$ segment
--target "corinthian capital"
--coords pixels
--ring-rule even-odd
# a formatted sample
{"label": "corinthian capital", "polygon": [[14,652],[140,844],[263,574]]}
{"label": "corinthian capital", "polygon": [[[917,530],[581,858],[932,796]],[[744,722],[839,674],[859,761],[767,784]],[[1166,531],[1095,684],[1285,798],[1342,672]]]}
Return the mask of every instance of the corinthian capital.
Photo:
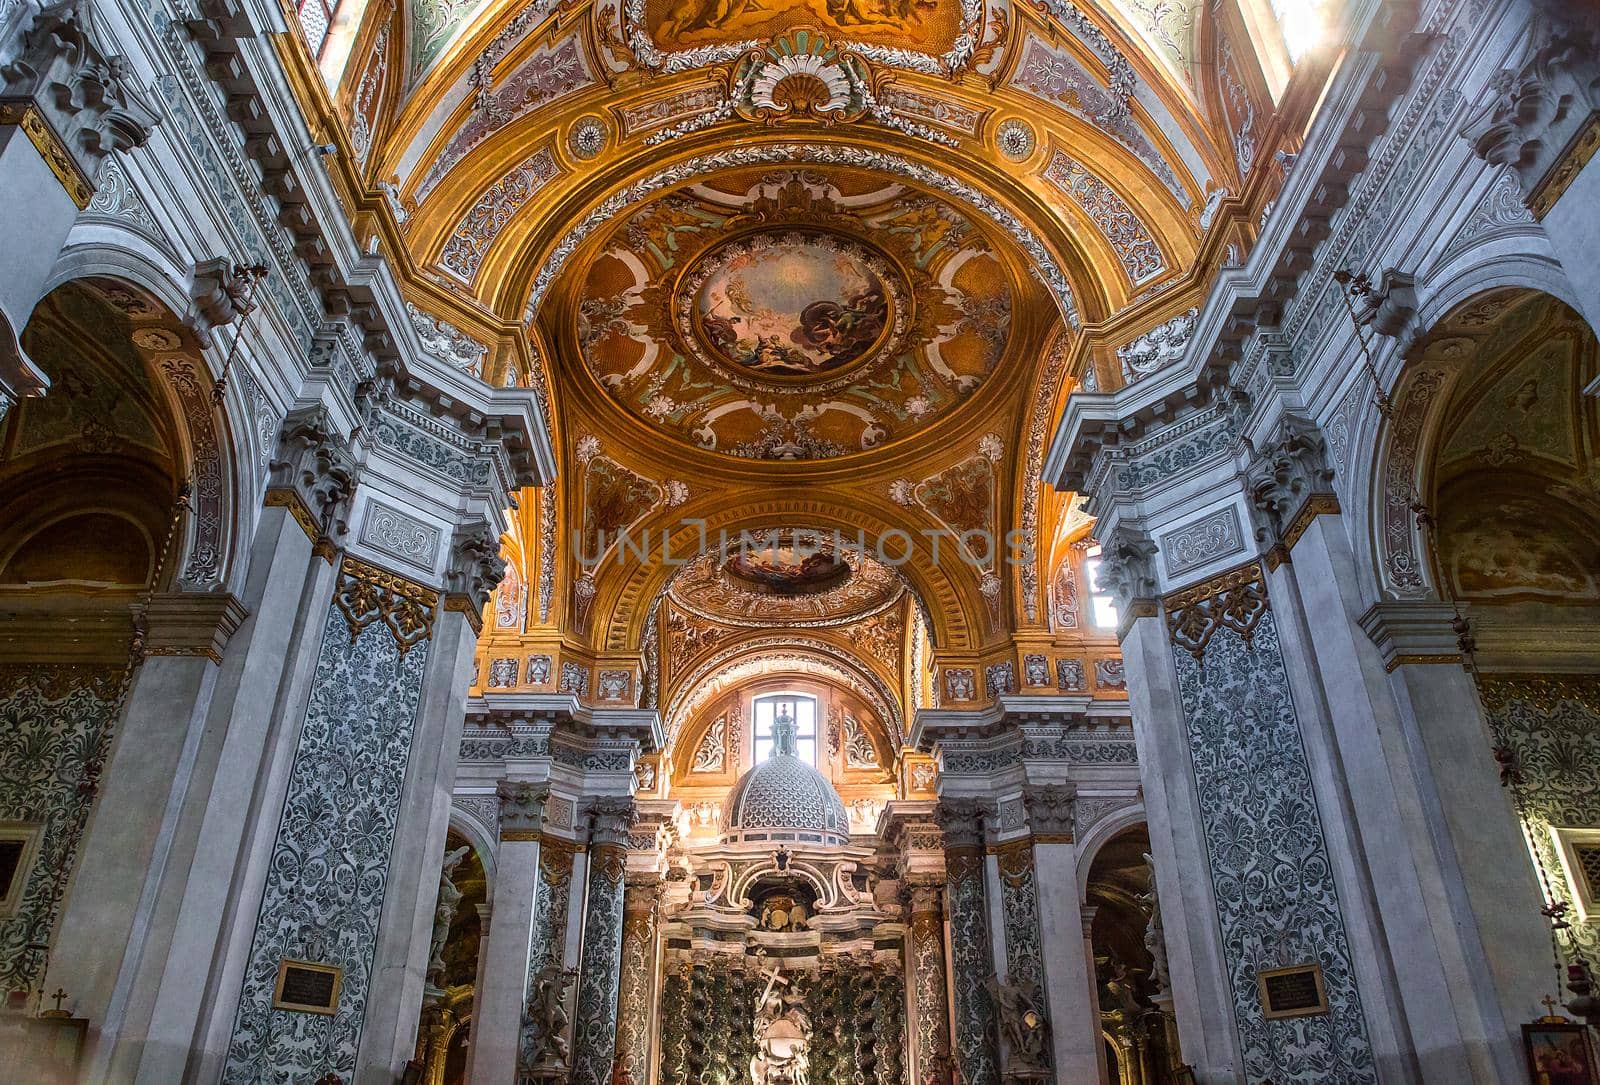
{"label": "corinthian capital", "polygon": [[586,808],[591,821],[591,845],[615,845],[626,846],[631,830],[638,820],[638,808],[634,800],[622,798],[593,799]]}
{"label": "corinthian capital", "polygon": [[480,519],[458,527],[452,544],[445,586],[447,594],[463,601],[463,608],[470,614],[480,614],[490,595],[505,576],[506,564],[499,554],[499,540],[488,524]]}
{"label": "corinthian capital", "polygon": [[536,834],[542,830],[545,807],[551,791],[548,785],[502,780],[497,786],[497,797],[499,802],[501,834],[509,833]]}
{"label": "corinthian capital", "polygon": [[315,405],[290,412],[280,432],[278,448],[270,464],[269,492],[293,495],[302,505],[296,512],[304,528],[318,543],[327,543],[349,532],[346,517],[359,480],[359,466],[323,407]]}
{"label": "corinthian capital", "polygon": [[2,46],[4,62],[0,64],[1,98],[31,102],[57,139],[60,151],[68,155],[89,186],[88,195],[72,192],[81,207],[88,202],[101,159],[113,151],[127,151],[146,143],[160,116],[145,98],[125,57],[109,52],[101,31],[95,25],[88,0],[63,0],[38,8],[18,38]]}
{"label": "corinthian capital", "polygon": [[935,810],[935,817],[943,835],[945,848],[979,846],[982,842],[983,806],[978,800],[967,798],[940,799]]}
{"label": "corinthian capital", "polygon": [[1043,842],[1069,842],[1073,839],[1076,786],[1068,785],[1030,785],[1023,788],[1023,799],[1030,829],[1036,840]]}
{"label": "corinthian capital", "polygon": [[1120,525],[1106,538],[1101,540],[1102,555],[1101,582],[1112,595],[1119,613],[1125,615],[1131,612],[1135,601],[1156,598],[1159,586],[1154,563],[1157,547],[1146,533]]}
{"label": "corinthian capital", "polygon": [[1251,500],[1265,522],[1262,528],[1263,543],[1292,545],[1294,539],[1287,537],[1310,500],[1315,497],[1331,498],[1334,473],[1328,462],[1326,443],[1316,426],[1308,420],[1287,414],[1280,422],[1271,442],[1262,448],[1249,473],[1248,484]]}

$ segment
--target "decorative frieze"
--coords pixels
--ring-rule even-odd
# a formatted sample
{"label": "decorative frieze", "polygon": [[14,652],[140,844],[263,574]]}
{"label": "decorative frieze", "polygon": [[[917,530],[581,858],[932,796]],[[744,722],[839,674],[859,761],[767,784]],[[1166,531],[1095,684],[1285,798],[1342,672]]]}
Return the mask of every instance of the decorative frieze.
{"label": "decorative frieze", "polygon": [[1175,577],[1243,551],[1244,539],[1237,507],[1230,505],[1162,534],[1159,550],[1164,556],[1168,578]]}
{"label": "decorative frieze", "polygon": [[1121,366],[1125,383],[1131,384],[1181,360],[1195,332],[1198,322],[1198,308],[1192,308],[1159,325],[1116,350]]}

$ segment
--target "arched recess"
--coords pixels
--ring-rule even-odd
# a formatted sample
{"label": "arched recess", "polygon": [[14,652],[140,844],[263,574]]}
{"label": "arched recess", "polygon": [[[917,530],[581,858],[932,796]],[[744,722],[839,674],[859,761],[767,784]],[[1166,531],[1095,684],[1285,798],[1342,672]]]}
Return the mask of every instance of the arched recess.
{"label": "arched recess", "polygon": [[1167,986],[1159,941],[1159,926],[1151,921],[1154,904],[1149,863],[1150,841],[1144,823],[1127,825],[1100,846],[1088,871],[1084,902],[1091,915],[1089,940],[1094,959],[1101,1032],[1106,1038],[1109,1081],[1165,1081],[1176,1068],[1163,1009]]}
{"label": "arched recess", "polygon": [[[1452,591],[1463,597],[1537,595],[1529,562],[1538,547],[1555,547],[1543,556],[1568,569],[1592,567],[1595,558],[1573,551],[1548,525],[1557,522],[1581,533],[1597,520],[1592,497],[1595,448],[1595,400],[1583,391],[1595,379],[1595,333],[1566,302],[1538,290],[1509,286],[1474,294],[1446,311],[1412,346],[1393,395],[1394,411],[1383,432],[1382,451],[1374,467],[1370,505],[1374,564],[1382,594],[1396,600],[1440,598]],[[1437,547],[1429,544],[1413,508],[1420,501],[1435,517]],[[1552,580],[1543,592],[1548,600],[1564,593]],[[1590,591],[1574,581],[1568,586],[1580,595]],[[1511,580],[1524,578],[1520,593]]]}
{"label": "arched recess", "polygon": [[259,336],[247,336],[239,345],[221,401],[215,400],[215,378],[233,341],[234,328],[196,331],[205,326],[188,319],[195,307],[187,282],[194,270],[177,266],[169,256],[132,232],[99,224],[81,228],[86,239],[68,246],[55,265],[51,290],[79,281],[102,293],[116,313],[114,325],[129,337],[167,399],[185,459],[179,478],[194,486],[174,582],[191,591],[219,587],[241,592],[253,510],[258,507],[270,458],[276,449],[281,416],[265,388],[247,371]]}
{"label": "arched recess", "polygon": [[489,882],[486,872],[486,859],[493,851],[462,833],[455,810],[448,830],[436,904],[423,994],[425,1011],[421,1016],[417,1041],[419,1080],[442,1085],[466,1085],[480,955],[484,933],[484,907],[489,899]]}
{"label": "arched recess", "polygon": [[850,546],[862,541],[873,555],[881,551],[907,585],[929,625],[930,638],[938,649],[970,647],[981,639],[986,620],[978,568],[947,556],[938,565],[924,557],[926,546],[912,549],[917,559],[896,564],[904,537],[919,542],[918,523],[893,523],[860,506],[851,506],[836,498],[771,498],[730,509],[712,503],[687,505],[671,511],[674,517],[663,542],[660,528],[654,528],[650,538],[656,554],[670,553],[674,562],[624,560],[615,551],[596,567],[592,613],[610,615],[603,642],[610,651],[636,650],[642,639],[644,623],[652,608],[642,602],[659,598],[683,561],[717,545],[723,537],[736,541],[742,532],[756,533],[776,528],[806,529],[830,538],[835,532]]}
{"label": "arched recess", "polygon": [[[899,700],[881,678],[846,649],[821,638],[794,632],[763,635],[744,640],[711,655],[676,682],[663,707],[664,748],[671,753],[680,741],[690,743],[702,733],[710,721],[701,717],[703,707],[724,693],[756,679],[801,676],[823,681],[849,691],[864,701],[883,727],[873,738],[890,757],[896,756],[903,740],[905,724]],[[698,733],[685,730],[692,720],[699,723]]]}
{"label": "arched recess", "polygon": [[[197,344],[175,331],[171,311],[124,280],[85,278],[57,285],[38,303],[22,336],[27,351],[52,381],[48,395],[16,404],[0,424],[0,721],[8,769],[0,783],[0,805],[31,837],[30,857],[16,875],[22,888],[17,907],[0,921],[0,993],[27,992],[40,980],[92,804],[107,766],[133,639],[133,608],[148,592],[178,585],[193,550],[167,543],[180,483],[194,471],[195,445],[172,379],[139,342],[143,331],[199,357]],[[218,445],[209,503],[196,507],[220,511],[226,476]],[[209,413],[210,380],[193,388]],[[213,520],[219,554],[226,541],[220,516]]]}

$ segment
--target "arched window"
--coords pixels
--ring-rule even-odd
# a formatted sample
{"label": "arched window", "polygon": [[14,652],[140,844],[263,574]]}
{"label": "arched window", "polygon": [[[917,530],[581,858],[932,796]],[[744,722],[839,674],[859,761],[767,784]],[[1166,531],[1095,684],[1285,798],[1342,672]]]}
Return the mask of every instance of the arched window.
{"label": "arched window", "polygon": [[1112,596],[1102,583],[1102,549],[1097,543],[1086,552],[1085,575],[1091,602],[1091,621],[1096,627],[1114,629],[1118,626],[1118,616],[1115,604]]}
{"label": "arched window", "polygon": [[816,761],[817,731],[817,703],[814,697],[799,693],[784,692],[760,696],[754,699],[754,762],[759,763],[769,758],[774,751],[774,725],[781,716],[793,720],[795,738],[795,752],[798,757],[814,765]]}

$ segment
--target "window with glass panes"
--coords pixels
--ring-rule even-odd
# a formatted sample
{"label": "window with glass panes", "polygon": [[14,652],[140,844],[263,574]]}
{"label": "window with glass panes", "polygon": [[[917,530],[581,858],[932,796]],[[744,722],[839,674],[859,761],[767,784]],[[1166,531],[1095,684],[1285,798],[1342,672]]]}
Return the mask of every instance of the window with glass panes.
{"label": "window with glass panes", "polygon": [[817,706],[815,697],[797,693],[777,693],[757,697],[754,701],[754,762],[759,763],[769,758],[774,751],[774,723],[781,713],[794,720],[795,754],[803,760],[815,765],[817,736],[816,724]]}

